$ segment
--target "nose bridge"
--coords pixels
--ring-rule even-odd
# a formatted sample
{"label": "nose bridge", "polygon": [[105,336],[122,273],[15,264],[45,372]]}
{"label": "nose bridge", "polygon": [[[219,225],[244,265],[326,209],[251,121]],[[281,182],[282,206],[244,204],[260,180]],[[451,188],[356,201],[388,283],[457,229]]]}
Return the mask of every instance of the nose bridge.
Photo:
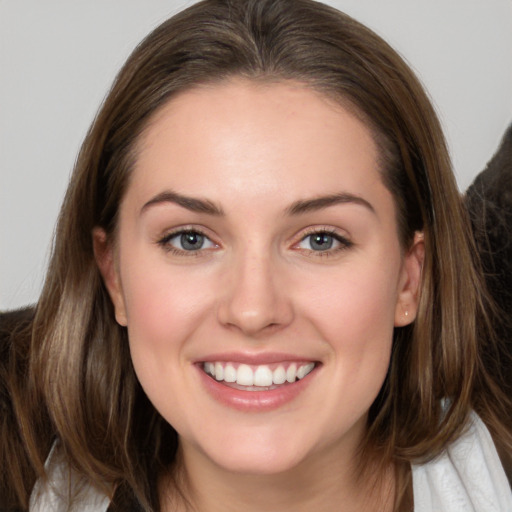
{"label": "nose bridge", "polygon": [[278,285],[280,280],[278,259],[271,249],[249,244],[234,254],[232,264],[228,270],[228,274],[226,281],[227,288],[219,309],[219,319],[223,324],[236,327],[248,335],[254,336],[271,328],[275,329],[286,325],[290,322],[293,315],[291,304],[283,287]]}

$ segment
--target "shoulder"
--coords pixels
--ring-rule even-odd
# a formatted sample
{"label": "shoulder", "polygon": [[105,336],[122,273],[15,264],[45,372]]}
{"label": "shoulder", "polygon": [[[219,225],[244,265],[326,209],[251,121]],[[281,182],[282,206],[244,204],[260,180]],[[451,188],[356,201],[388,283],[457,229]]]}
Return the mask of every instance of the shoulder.
{"label": "shoulder", "polygon": [[[494,299],[503,312],[504,318],[512,314],[512,150],[512,125],[511,123],[505,133],[498,149],[483,171],[479,173],[467,190],[464,197],[465,204],[470,217],[473,235],[481,261],[487,285]],[[503,322],[501,318],[497,318],[500,335],[508,345],[508,350],[512,352],[512,323]]]}
{"label": "shoulder", "polygon": [[483,422],[475,413],[471,413],[466,430],[463,435],[451,444],[435,459],[423,464],[412,466],[415,512],[429,512],[433,510],[440,512],[484,512],[510,512],[512,508],[512,492],[490,434]]}
{"label": "shoulder", "polygon": [[0,505],[16,508],[24,502],[35,480],[35,473],[29,460],[19,425],[19,404],[24,402],[23,389],[26,385],[28,351],[30,338],[28,334],[34,312],[33,308],[27,308],[14,311],[0,312],[0,473],[4,476],[0,480]]}
{"label": "shoulder", "polygon": [[[28,356],[29,342],[30,340],[29,331],[34,315],[35,311],[33,307],[28,307],[22,309],[0,312],[0,383],[2,390],[6,390],[10,381],[10,377],[12,373],[18,373],[24,369],[22,367]],[[5,405],[8,398],[7,390],[1,394],[2,405]],[[18,365],[14,364],[16,360],[20,363]]]}
{"label": "shoulder", "polygon": [[[3,385],[7,386],[9,372],[15,370],[12,366],[12,360],[15,358],[24,360],[28,355],[29,336],[26,334],[32,323],[34,312],[34,308],[28,307],[22,309],[0,312],[0,378]],[[6,396],[1,397],[6,399]]]}

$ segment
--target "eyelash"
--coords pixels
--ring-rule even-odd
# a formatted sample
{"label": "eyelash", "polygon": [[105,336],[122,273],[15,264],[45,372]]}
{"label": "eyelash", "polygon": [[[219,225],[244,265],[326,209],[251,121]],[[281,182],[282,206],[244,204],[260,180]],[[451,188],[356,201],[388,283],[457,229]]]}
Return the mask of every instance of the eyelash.
{"label": "eyelash", "polygon": [[206,249],[200,248],[196,250],[186,250],[177,248],[170,244],[171,240],[180,236],[189,234],[198,235],[209,241],[212,245],[216,246],[215,242],[213,242],[209,236],[200,229],[196,228],[182,228],[164,235],[163,237],[157,240],[157,244],[163,248],[167,252],[177,256],[196,257],[203,255]]}
{"label": "eyelash", "polygon": [[316,251],[312,249],[298,249],[313,255],[315,257],[332,257],[350,248],[354,245],[350,240],[336,232],[336,230],[327,228],[314,228],[302,234],[300,240],[295,246],[297,246],[308,238],[317,235],[326,235],[333,238],[339,245],[338,247],[329,249],[322,251]]}
{"label": "eyelash", "polygon": [[[300,240],[293,247],[316,257],[330,257],[348,249],[353,246],[353,242],[337,233],[334,229],[320,228],[316,228],[307,231],[301,235]],[[202,247],[196,250],[186,250],[177,248],[170,244],[171,240],[180,236],[191,234],[201,236],[214,246],[216,246],[215,242],[199,228],[182,228],[167,234],[157,240],[157,244],[163,248],[167,252],[179,256],[183,256],[187,257],[191,256],[196,257],[204,255],[206,249]],[[326,235],[333,238],[339,245],[338,247],[319,250],[299,248],[298,245],[305,241],[309,237],[316,235]]]}

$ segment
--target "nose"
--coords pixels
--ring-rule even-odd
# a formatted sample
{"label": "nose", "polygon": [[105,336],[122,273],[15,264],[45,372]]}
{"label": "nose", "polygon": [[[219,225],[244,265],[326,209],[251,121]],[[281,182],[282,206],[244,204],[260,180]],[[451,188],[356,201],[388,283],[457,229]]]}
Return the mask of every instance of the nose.
{"label": "nose", "polygon": [[291,296],[283,281],[283,272],[268,254],[253,254],[238,258],[226,272],[224,282],[226,287],[221,293],[221,298],[218,310],[218,319],[220,323],[229,328],[239,330],[247,336],[255,338],[282,329],[291,323],[293,319],[293,310]]}

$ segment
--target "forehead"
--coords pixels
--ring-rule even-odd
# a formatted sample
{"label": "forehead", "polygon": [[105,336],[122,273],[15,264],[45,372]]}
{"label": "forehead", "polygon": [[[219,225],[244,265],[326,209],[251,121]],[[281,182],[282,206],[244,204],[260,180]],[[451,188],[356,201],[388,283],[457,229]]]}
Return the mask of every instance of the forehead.
{"label": "forehead", "polygon": [[260,83],[239,79],[223,83],[198,87],[182,93],[172,99],[155,114],[138,141],[136,163],[131,183],[140,188],[157,186],[159,181],[173,187],[200,187],[206,194],[235,183],[255,191],[262,188],[286,187],[292,179],[304,184],[304,189],[314,186],[319,188],[318,193],[325,193],[334,187],[350,186],[351,179],[360,185],[381,180],[378,165],[378,150],[369,128],[348,109],[304,85],[292,82]]}

